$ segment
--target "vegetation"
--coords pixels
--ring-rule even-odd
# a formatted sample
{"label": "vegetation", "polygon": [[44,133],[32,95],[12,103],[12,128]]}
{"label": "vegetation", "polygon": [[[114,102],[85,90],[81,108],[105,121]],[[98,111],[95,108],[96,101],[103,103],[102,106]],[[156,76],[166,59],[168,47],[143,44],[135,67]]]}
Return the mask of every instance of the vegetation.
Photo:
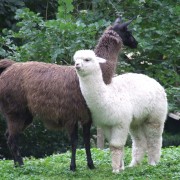
{"label": "vegetation", "polygon": [[[132,168],[127,167],[124,171],[119,174],[112,174],[111,159],[109,149],[102,150],[96,149],[92,149],[92,153],[95,163],[96,169],[92,170],[89,170],[86,165],[85,154],[85,150],[77,150],[77,172],[69,172],[69,161],[71,153],[69,152],[62,154],[55,154],[50,156],[43,159],[27,158],[23,167],[19,168],[13,168],[13,162],[8,160],[0,160],[0,170],[1,178],[4,180],[14,179],[19,180],[31,179],[32,180],[69,179],[98,179],[96,180],[102,179],[114,180],[112,179],[133,180],[137,180],[141,179],[154,180],[161,179],[166,180],[173,179],[178,180],[180,177],[180,161],[179,163],[180,155],[180,147],[170,147],[162,150],[162,155],[161,162],[156,166],[151,166],[147,165],[147,158],[145,158],[142,164],[136,167]],[[129,165],[131,158],[131,149],[126,147],[125,152],[125,166]]]}
{"label": "vegetation", "polygon": [[[180,104],[180,78],[179,74],[180,68],[179,54],[180,40],[179,41],[180,3],[176,0],[172,1],[166,0],[159,1],[141,0],[129,0],[123,1],[110,0],[106,1],[100,0],[85,1],[79,0],[36,0],[38,1],[30,0],[3,0],[0,4],[0,37],[0,58],[10,58],[19,61],[27,61],[32,60],[70,65],[72,64],[72,56],[77,49],[93,49],[97,43],[98,39],[106,27],[111,24],[118,15],[122,15],[123,19],[127,20],[137,15],[137,19],[131,25],[133,33],[136,37],[139,43],[138,49],[134,50],[128,49],[124,49],[120,56],[117,71],[118,75],[125,72],[138,72],[146,74],[158,80],[166,89],[168,95],[169,107],[169,111],[173,112],[179,110]],[[24,152],[21,153],[27,156],[31,155],[39,157],[57,152],[65,152],[69,147],[69,142],[65,133],[61,132],[55,132],[47,131],[37,120],[25,133],[20,143]],[[0,158],[6,157],[10,157],[5,140],[3,135],[5,131],[5,122],[2,116],[0,116]],[[177,142],[173,145],[177,145],[179,135],[168,138],[165,145],[170,145],[174,142]],[[82,140],[80,134],[80,144],[83,145]],[[94,130],[92,134],[97,133]]]}
{"label": "vegetation", "polygon": [[[161,1],[138,1],[130,0],[119,2],[114,0],[104,1],[100,0],[91,2],[87,1],[74,0],[58,0],[60,1],[51,0],[46,3],[42,3],[41,0],[38,0],[39,14],[38,8],[34,8],[33,1],[29,0],[24,4],[19,1],[11,1],[15,4],[8,3],[4,0],[4,7],[8,6],[7,10],[2,12],[5,16],[10,7],[15,6],[12,11],[14,13],[13,20],[17,23],[15,28],[2,30],[2,35],[0,38],[0,57],[8,57],[17,61],[37,60],[38,61],[52,62],[60,64],[72,64],[72,55],[76,50],[86,48],[93,49],[98,39],[102,32],[118,15],[122,15],[125,20],[137,16],[132,29],[139,43],[138,49],[133,51],[128,49],[123,52],[117,70],[119,74],[127,71],[144,73],[158,80],[167,90],[171,111],[177,110],[179,98],[172,98],[173,94],[180,91],[179,85],[180,79],[178,73],[180,69],[179,54],[178,47],[180,46],[180,42],[178,38],[179,32],[180,7],[178,2],[165,0]],[[18,8],[28,6],[32,11],[27,8],[19,9]],[[53,2],[56,2],[53,7]],[[59,5],[57,9],[57,2]],[[55,19],[49,19],[50,17]]]}

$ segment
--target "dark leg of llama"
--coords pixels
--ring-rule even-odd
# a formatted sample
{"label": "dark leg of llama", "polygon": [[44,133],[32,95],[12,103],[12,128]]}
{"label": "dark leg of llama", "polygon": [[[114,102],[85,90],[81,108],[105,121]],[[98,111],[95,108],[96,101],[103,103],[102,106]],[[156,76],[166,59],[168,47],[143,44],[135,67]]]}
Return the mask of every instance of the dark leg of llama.
{"label": "dark leg of llama", "polygon": [[91,158],[90,143],[90,130],[92,122],[90,120],[87,124],[83,125],[83,136],[85,147],[87,159],[87,163],[89,164],[87,164],[90,169],[94,169],[95,167],[93,163],[92,156]]}
{"label": "dark leg of llama", "polygon": [[[5,136],[7,139],[7,144],[13,157],[15,167],[20,166],[22,166],[24,164],[19,149],[18,141],[20,133],[23,132],[24,129],[32,123],[32,116],[31,114],[26,112],[24,115],[23,113],[21,114],[17,113],[12,115],[8,115],[6,116],[8,127],[6,131]],[[25,123],[22,123],[23,122]]]}
{"label": "dark leg of llama", "polygon": [[76,123],[74,128],[72,132],[70,133],[71,143],[71,147],[72,153],[71,157],[70,170],[75,171],[76,169],[76,152],[78,140],[78,123]]}
{"label": "dark leg of llama", "polygon": [[[90,169],[94,169],[95,167],[93,163],[93,161],[91,156],[90,145],[90,130],[92,122],[90,120],[89,122],[83,125],[83,136],[86,153],[87,159],[87,164]],[[75,171],[76,169],[76,153],[78,138],[78,123],[76,123],[74,128],[70,136],[71,140],[71,145],[72,153],[70,166],[70,170]]]}

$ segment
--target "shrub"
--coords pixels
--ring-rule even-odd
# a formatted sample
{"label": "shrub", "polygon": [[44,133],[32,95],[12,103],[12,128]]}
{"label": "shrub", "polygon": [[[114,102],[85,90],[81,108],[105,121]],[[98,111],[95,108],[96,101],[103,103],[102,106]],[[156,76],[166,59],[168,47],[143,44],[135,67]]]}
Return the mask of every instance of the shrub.
{"label": "shrub", "polygon": [[[0,58],[7,57],[19,61],[23,61],[34,60],[68,65],[72,64],[72,56],[76,50],[87,48],[93,50],[98,38],[102,32],[114,19],[117,14],[121,14],[125,20],[137,16],[132,29],[139,43],[138,49],[133,51],[125,49],[121,55],[117,70],[118,75],[130,71],[144,73],[158,80],[166,89],[168,95],[169,107],[169,111],[177,111],[179,107],[179,74],[178,76],[179,64],[178,58],[179,52],[179,41],[177,37],[179,31],[178,26],[178,14],[179,10],[175,1],[136,1],[128,0],[120,2],[113,0],[109,1],[97,0],[89,1],[73,0],[59,0],[59,4],[56,16],[55,20],[46,20],[45,15],[46,4],[43,0],[33,1],[23,1],[28,5],[31,10],[35,7],[35,13],[26,8],[17,10],[25,5],[18,0],[14,1],[3,0],[3,3],[8,3],[6,10],[6,14],[1,20],[9,21],[9,25],[14,23],[14,14],[16,10],[15,19],[17,23],[15,27],[7,26],[5,27],[11,27],[11,30],[7,29],[3,29],[3,34],[0,38]],[[69,142],[64,132],[51,132],[46,130],[40,122],[36,121],[33,126],[26,130],[22,140],[24,144],[22,150],[24,155],[42,156],[45,154],[49,154],[54,150],[56,153],[61,147],[63,151],[68,148]],[[4,137],[5,127],[5,122],[0,116],[0,155],[10,157]],[[56,0],[50,0],[47,2],[51,3],[52,9],[56,7]],[[51,12],[49,17],[55,17],[55,13]],[[129,139],[127,144],[131,145],[131,140]],[[172,145],[169,137],[168,144]],[[0,11],[4,5],[0,4]],[[36,7],[32,3],[38,3]],[[44,8],[41,12],[40,6]],[[95,130],[91,133],[95,135]],[[41,13],[36,13],[38,11]]]}
{"label": "shrub", "polygon": [[11,31],[5,30],[2,32],[7,35],[0,39],[1,47],[7,47],[0,51],[0,56],[4,57],[6,56],[12,59],[19,61],[23,61],[32,60],[50,62],[61,64],[72,64],[72,56],[76,50],[81,49],[93,49],[98,35],[106,27],[111,23],[109,21],[101,20],[90,24],[86,24],[80,19],[73,19],[73,16],[68,13],[64,16],[65,12],[60,11],[63,7],[59,6],[59,13],[56,20],[51,20],[45,21],[38,15],[26,8],[24,9],[17,10],[16,15],[16,19],[20,22],[16,23],[19,29],[18,32]]}
{"label": "shrub", "polygon": [[178,146],[180,146],[180,133],[177,134],[165,133],[163,135],[163,147]]}

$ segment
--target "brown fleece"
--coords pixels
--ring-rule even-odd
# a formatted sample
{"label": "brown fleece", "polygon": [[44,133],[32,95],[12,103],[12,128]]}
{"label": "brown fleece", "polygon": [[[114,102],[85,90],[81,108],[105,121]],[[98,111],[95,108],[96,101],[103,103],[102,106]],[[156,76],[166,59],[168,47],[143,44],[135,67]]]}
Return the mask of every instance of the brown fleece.
{"label": "brown fleece", "polygon": [[[58,130],[62,128],[66,128],[70,134],[75,124],[78,120],[83,124],[91,121],[89,109],[88,109],[79,87],[79,82],[74,67],[70,66],[63,66],[39,62],[14,63],[9,60],[2,60],[0,63],[0,70],[4,69],[3,73],[0,76],[0,109],[6,118],[8,123],[8,130],[10,134],[15,134],[24,130],[32,121],[33,117],[37,117],[42,120],[47,128],[55,130]],[[118,34],[109,27],[102,35],[95,49],[95,52],[97,56],[107,59],[107,63],[102,66],[103,77],[106,84],[110,83],[116,67],[118,55],[122,45],[122,41]]]}

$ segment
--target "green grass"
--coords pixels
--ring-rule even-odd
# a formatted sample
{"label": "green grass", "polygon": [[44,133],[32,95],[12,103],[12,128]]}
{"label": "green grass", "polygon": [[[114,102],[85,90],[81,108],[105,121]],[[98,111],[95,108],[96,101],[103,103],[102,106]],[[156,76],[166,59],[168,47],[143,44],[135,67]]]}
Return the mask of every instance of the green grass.
{"label": "green grass", "polygon": [[[62,154],[55,154],[51,156],[42,159],[28,158],[24,158],[25,164],[23,167],[15,168],[13,166],[13,160],[0,160],[0,180],[56,180],[81,179],[108,180],[113,180],[117,179],[126,180],[156,180],[160,179],[163,180],[180,179],[180,146],[178,147],[171,147],[162,149],[162,154],[161,161],[156,167],[147,165],[147,158],[145,158],[141,165],[131,168],[126,167],[125,170],[118,174],[113,174],[111,166],[111,158],[110,154],[109,149],[101,150],[93,148],[92,150],[92,154],[96,169],[92,170],[88,170],[86,163],[86,158],[84,149],[77,151],[77,168],[76,172],[70,172],[69,167],[71,153],[69,152]],[[126,166],[130,163],[131,157],[131,149],[126,147],[125,152],[125,164]]]}

